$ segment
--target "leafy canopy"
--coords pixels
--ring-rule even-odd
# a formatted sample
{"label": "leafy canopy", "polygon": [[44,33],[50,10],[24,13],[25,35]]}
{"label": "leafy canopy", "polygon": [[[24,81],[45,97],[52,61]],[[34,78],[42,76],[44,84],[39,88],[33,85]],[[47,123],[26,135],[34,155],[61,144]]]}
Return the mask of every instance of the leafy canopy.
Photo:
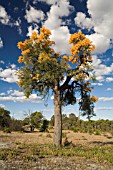
{"label": "leafy canopy", "polygon": [[53,48],[56,43],[50,39],[51,32],[46,27],[41,27],[39,35],[37,32],[33,32],[30,38],[22,42],[18,42],[18,47],[22,52],[18,59],[18,63],[24,63],[24,66],[18,71],[18,75],[19,79],[18,84],[25,93],[27,98],[32,92],[36,92],[38,95],[42,95],[44,97],[49,93],[49,89],[52,89],[54,94],[56,89],[60,91],[62,104],[63,105],[73,104],[76,103],[76,95],[79,91],[82,101],[80,102],[81,110],[88,109],[87,104],[88,99],[90,105],[98,100],[95,96],[90,97],[90,92],[92,91],[91,80],[95,80],[91,73],[92,69],[92,64],[91,66],[92,60],[91,52],[96,48],[89,39],[81,32],[75,33],[70,36],[69,42],[72,46],[71,45],[70,51],[71,55],[61,55],[60,53],[56,53]]}

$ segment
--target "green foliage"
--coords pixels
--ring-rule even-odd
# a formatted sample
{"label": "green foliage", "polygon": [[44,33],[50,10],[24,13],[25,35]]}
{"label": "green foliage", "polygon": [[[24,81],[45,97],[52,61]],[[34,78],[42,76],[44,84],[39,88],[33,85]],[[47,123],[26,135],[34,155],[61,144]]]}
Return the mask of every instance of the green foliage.
{"label": "green foliage", "polygon": [[87,119],[90,121],[93,116],[96,116],[94,112],[94,102],[91,100],[90,95],[89,96],[86,92],[85,94],[84,92],[82,100],[79,102],[80,107],[80,111],[83,113],[80,115],[85,116],[87,116]]}
{"label": "green foliage", "polygon": [[101,134],[100,130],[96,130],[95,133],[95,135],[101,135]]}
{"label": "green foliage", "polygon": [[23,119],[25,120],[22,121],[23,126],[30,124],[29,123],[29,118],[27,117]]}
{"label": "green foliage", "polygon": [[49,122],[50,126],[52,126],[53,128],[54,124],[54,115],[53,115],[50,120]]}
{"label": "green foliage", "polygon": [[11,133],[11,132],[10,128],[5,127],[3,130],[4,133]]}
{"label": "green foliage", "polygon": [[40,128],[40,132],[47,132],[48,131],[48,127],[49,121],[45,119],[44,119],[41,127]]}
{"label": "green foliage", "polygon": [[[62,117],[62,128],[65,130],[72,130],[74,132],[78,132],[85,133],[94,134],[101,135],[102,132],[110,132],[112,136],[113,132],[113,120],[95,120],[97,121],[91,120],[89,121],[79,120],[77,116],[72,113],[71,114],[70,113],[68,117],[66,114],[63,114]],[[52,117],[49,123],[50,123],[50,125],[52,124],[54,119],[54,116],[52,116]],[[51,122],[52,120],[52,123]]]}
{"label": "green foliage", "polygon": [[10,112],[8,110],[4,110],[6,109],[0,107],[0,127],[3,131],[4,127],[9,127],[11,122]]}
{"label": "green foliage", "polygon": [[[34,31],[31,37],[23,42],[18,42],[18,47],[22,52],[22,56],[19,57],[18,62],[20,63],[24,63],[23,67],[19,70],[17,74],[19,79],[18,84],[28,98],[32,93],[36,92],[36,94],[41,96],[44,98],[49,94],[49,90],[52,89],[53,94],[59,91],[60,93],[60,99],[61,105],[65,105],[74,104],[77,102],[77,93],[79,92],[81,99],[80,108],[84,115],[88,115],[88,120],[94,115],[93,111],[94,105],[93,103],[95,102],[90,96],[91,88],[92,90],[91,81],[95,79],[90,73],[92,70],[91,62],[92,63],[91,51],[93,51],[95,47],[92,43],[84,34],[80,32],[72,34],[70,37],[69,43],[72,45],[70,49],[71,56],[63,55],[55,52],[52,45],[55,45],[55,42],[51,41],[50,38],[51,32],[43,26],[40,30],[39,35]],[[66,77],[66,79],[62,85],[61,84]]]}
{"label": "green foliage", "polygon": [[10,127],[11,131],[23,131],[23,126],[22,128],[23,125],[22,120],[18,120],[13,118],[12,117]]}
{"label": "green foliage", "polygon": [[41,112],[37,112],[37,111],[33,113],[30,115],[30,121],[31,125],[32,125],[37,128],[40,128],[41,124],[42,122],[43,124],[43,116]]}
{"label": "green foliage", "polygon": [[31,162],[32,161],[36,161],[37,159],[46,157],[50,156],[68,157],[73,157],[73,159],[77,157],[82,157],[88,159],[92,159],[101,163],[113,164],[113,147],[111,146],[93,146],[93,147],[78,145],[80,146],[74,146],[71,144],[67,145],[69,144],[66,141],[66,146],[61,148],[53,147],[53,145],[45,145],[39,144],[41,145],[33,144],[26,145],[22,144],[18,146],[20,147],[13,148],[7,149],[9,148],[1,149],[0,150],[0,160],[21,160],[26,161],[26,160]]}
{"label": "green foliage", "polygon": [[63,144],[64,147],[74,146],[72,143],[72,142],[73,141],[69,142],[67,137],[66,137]]}
{"label": "green foliage", "polygon": [[66,138],[66,133],[62,133],[62,137],[65,138]]}
{"label": "green foliage", "polygon": [[46,137],[51,138],[52,138],[51,134],[47,134]]}

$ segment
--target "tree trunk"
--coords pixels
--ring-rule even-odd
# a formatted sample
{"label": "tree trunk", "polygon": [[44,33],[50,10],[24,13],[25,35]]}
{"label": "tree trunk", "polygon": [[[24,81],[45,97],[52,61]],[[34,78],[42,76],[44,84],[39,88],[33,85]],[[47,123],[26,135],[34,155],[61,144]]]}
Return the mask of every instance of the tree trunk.
{"label": "tree trunk", "polygon": [[62,120],[61,105],[61,99],[60,92],[57,88],[57,90],[55,90],[54,95],[54,145],[58,147],[60,147],[62,143]]}

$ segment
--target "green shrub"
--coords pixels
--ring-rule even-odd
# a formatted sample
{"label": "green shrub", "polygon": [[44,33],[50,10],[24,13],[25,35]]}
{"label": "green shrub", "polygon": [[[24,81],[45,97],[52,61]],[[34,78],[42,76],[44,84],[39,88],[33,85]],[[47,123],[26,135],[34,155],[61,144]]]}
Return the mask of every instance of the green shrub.
{"label": "green shrub", "polygon": [[66,138],[66,133],[62,133],[62,138]]}
{"label": "green shrub", "polygon": [[73,125],[71,128],[70,126],[70,130],[71,130],[76,133],[77,132],[81,131],[80,130],[79,128],[75,128]]}
{"label": "green shrub", "polygon": [[51,138],[52,138],[51,134],[47,134],[46,137]]}
{"label": "green shrub", "polygon": [[96,130],[95,133],[95,135],[101,135],[101,132],[98,130]]}
{"label": "green shrub", "polygon": [[11,132],[10,128],[5,127],[3,130],[4,133],[11,133]]}
{"label": "green shrub", "polygon": [[67,138],[66,136],[64,143],[64,147],[72,145],[72,140],[70,143]]}

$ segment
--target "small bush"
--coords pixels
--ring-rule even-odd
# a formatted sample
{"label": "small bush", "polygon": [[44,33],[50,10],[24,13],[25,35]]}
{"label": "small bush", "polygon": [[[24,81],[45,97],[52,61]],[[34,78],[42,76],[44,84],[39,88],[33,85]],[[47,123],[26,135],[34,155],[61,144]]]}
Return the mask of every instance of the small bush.
{"label": "small bush", "polygon": [[93,129],[89,129],[89,131],[88,131],[90,135],[94,133]]}
{"label": "small bush", "polygon": [[71,128],[70,126],[70,130],[71,130],[76,133],[77,132],[81,131],[80,130],[79,128],[76,128],[72,126]]}
{"label": "small bush", "polygon": [[95,135],[101,135],[101,132],[98,130],[96,130],[95,133]]}
{"label": "small bush", "polygon": [[70,143],[67,138],[66,136],[64,143],[64,147],[66,147],[72,145],[72,140]]}
{"label": "small bush", "polygon": [[4,133],[11,133],[11,132],[10,128],[5,127],[3,130]]}
{"label": "small bush", "polygon": [[51,134],[47,134],[46,137],[51,138],[52,138]]}
{"label": "small bush", "polygon": [[66,138],[66,133],[62,133],[62,138]]}

